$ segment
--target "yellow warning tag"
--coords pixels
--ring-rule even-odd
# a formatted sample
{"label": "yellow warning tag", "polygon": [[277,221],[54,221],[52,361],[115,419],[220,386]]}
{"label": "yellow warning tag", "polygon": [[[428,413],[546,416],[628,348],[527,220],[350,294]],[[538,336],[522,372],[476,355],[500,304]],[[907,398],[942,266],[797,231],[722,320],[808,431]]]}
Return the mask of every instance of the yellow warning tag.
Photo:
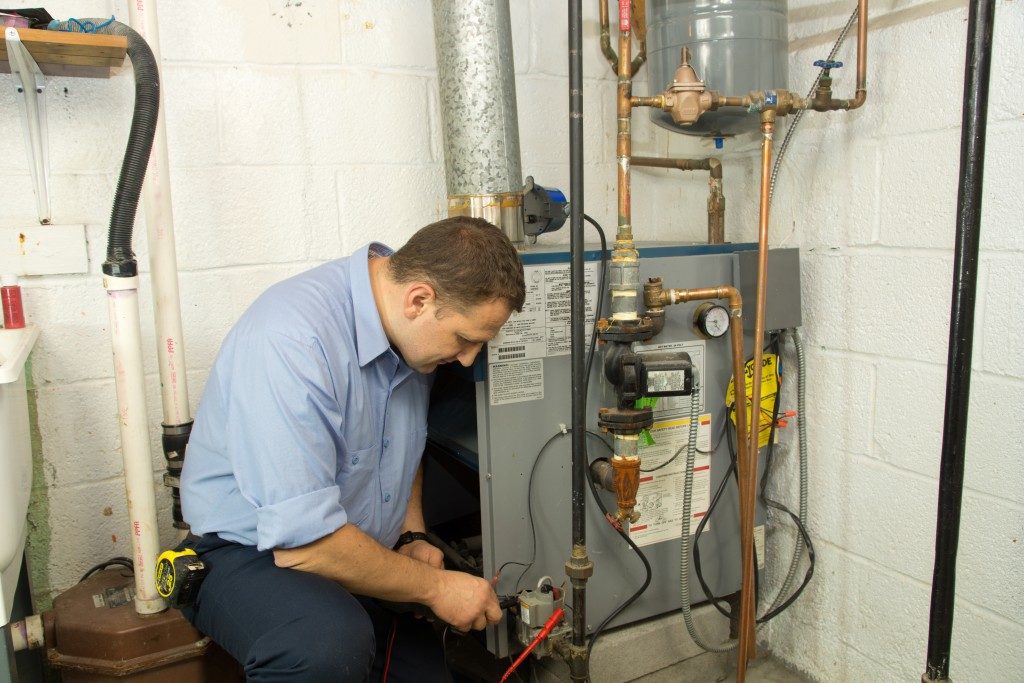
{"label": "yellow warning tag", "polygon": [[[759,448],[767,445],[769,440],[774,409],[775,397],[780,383],[777,354],[765,353],[762,358],[762,381],[760,405],[760,417],[758,439]],[[754,374],[753,367],[753,360],[746,362],[745,373],[747,423],[751,425],[750,410],[750,404]],[[730,409],[730,417],[735,425],[735,395],[734,382],[731,378],[726,392],[725,403]]]}

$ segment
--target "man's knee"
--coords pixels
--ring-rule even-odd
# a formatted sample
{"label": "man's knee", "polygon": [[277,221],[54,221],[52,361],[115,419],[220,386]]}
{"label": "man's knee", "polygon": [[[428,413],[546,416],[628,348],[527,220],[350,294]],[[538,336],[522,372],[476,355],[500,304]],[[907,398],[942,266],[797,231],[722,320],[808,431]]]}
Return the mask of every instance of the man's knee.
{"label": "man's knee", "polygon": [[364,681],[368,678],[374,658],[375,644],[372,622],[364,612],[342,619],[332,618],[328,611],[312,615],[305,615],[293,622],[268,632],[254,642],[244,665],[247,681],[262,683],[297,680],[315,682]]}

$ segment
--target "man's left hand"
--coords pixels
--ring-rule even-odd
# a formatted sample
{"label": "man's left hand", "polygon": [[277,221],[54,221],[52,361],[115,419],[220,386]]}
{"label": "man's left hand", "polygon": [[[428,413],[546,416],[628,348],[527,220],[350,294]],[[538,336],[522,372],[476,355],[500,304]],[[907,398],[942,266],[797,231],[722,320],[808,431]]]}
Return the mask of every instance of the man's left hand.
{"label": "man's left hand", "polygon": [[407,556],[413,559],[427,564],[438,569],[443,569],[443,554],[440,549],[423,540],[417,540],[400,547],[396,552]]}

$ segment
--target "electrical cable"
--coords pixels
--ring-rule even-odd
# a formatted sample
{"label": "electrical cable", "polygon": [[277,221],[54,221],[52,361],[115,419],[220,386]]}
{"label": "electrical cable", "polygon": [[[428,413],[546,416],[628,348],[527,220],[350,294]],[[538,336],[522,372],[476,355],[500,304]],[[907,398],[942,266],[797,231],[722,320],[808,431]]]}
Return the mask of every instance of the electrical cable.
{"label": "electrical cable", "polygon": [[606,236],[603,227],[587,214],[583,214],[583,218],[593,226],[599,235],[601,246],[601,263],[600,282],[598,286],[598,295],[593,326],[586,360],[586,368],[583,382],[584,400],[587,401],[587,394],[596,344],[596,324],[601,314],[604,305],[605,287],[605,281],[608,257]]}
{"label": "electrical cable", "polygon": [[[732,433],[729,428],[730,420],[729,414],[732,410],[734,404],[727,406],[727,413],[723,423],[723,432],[718,444],[711,451],[716,451],[722,440],[727,440],[730,463],[711,501],[705,514],[699,522],[694,535],[693,546],[693,562],[696,576],[705,595],[718,612],[727,618],[731,618],[731,611],[719,603],[720,598],[716,597],[707,584],[703,575],[700,557],[699,541],[702,533],[715,510],[728,483],[731,474],[737,481],[738,488],[738,470],[735,450],[732,439]],[[762,348],[766,352],[777,349],[778,335],[773,333],[770,337],[768,343]],[[759,573],[757,567],[755,548],[755,593],[759,582]],[[779,393],[777,389],[776,399]]]}
{"label": "electrical cable", "polygon": [[[620,536],[627,542],[643,563],[645,570],[645,579],[642,586],[605,618],[592,633],[587,646],[587,656],[588,660],[597,639],[607,626],[614,619],[638,599],[650,585],[652,578],[652,570],[649,560],[632,539],[622,530],[621,525],[615,526],[612,522],[615,518],[611,515],[598,494],[589,466],[586,470],[587,480],[593,498],[601,510],[604,517]],[[599,435],[588,431],[588,435],[593,436],[613,453],[613,449]]]}
{"label": "electrical cable", "polygon": [[686,464],[684,473],[680,553],[680,589],[681,609],[687,631],[693,641],[702,649],[709,652],[728,652],[736,648],[739,642],[735,640],[719,645],[713,645],[706,642],[698,631],[692,617],[689,578],[690,569],[691,537],[690,533],[692,517],[691,511],[693,475],[696,453],[697,424],[699,419],[699,395],[701,388],[699,371],[693,368],[693,390],[691,394],[691,410]]}
{"label": "electrical cable", "polygon": [[79,580],[79,584],[95,573],[112,566],[121,566],[129,570],[134,571],[134,566],[133,562],[130,558],[122,556],[117,556],[95,565],[85,572]]}
{"label": "electrical cable", "polygon": [[[766,623],[791,605],[799,596],[809,583],[813,574],[815,560],[813,546],[806,528],[806,429],[801,431],[802,472],[801,491],[804,519],[794,514],[785,506],[766,497],[765,491],[772,462],[775,424],[777,420],[781,390],[777,391],[773,410],[769,443],[765,459],[765,467],[761,480],[761,497],[763,504],[781,511],[789,515],[797,527],[799,540],[787,579],[765,614],[756,620],[758,624]],[[730,612],[723,608],[707,585],[701,569],[699,547],[700,536],[727,484],[729,476],[736,473],[736,456],[730,431],[727,438],[730,454],[730,466],[717,489],[706,514],[698,525],[694,540],[694,566],[697,577],[705,594],[716,609],[725,616],[731,616]],[[805,545],[808,553],[809,566],[802,583],[794,593],[783,600],[789,590]],[[798,387],[805,376],[806,364],[799,361],[802,350],[801,344],[798,356]],[[779,354],[779,337],[775,336],[768,346]],[[798,397],[798,417],[804,414],[805,402]]]}
{"label": "electrical cable", "polygon": [[[598,296],[586,362],[586,370],[583,383],[583,389],[585,398],[589,389],[589,382],[596,344],[596,325],[604,305],[604,282],[607,263],[607,242],[605,232],[598,222],[585,213],[582,217],[593,226],[598,233],[601,245],[601,280],[598,286]],[[509,564],[513,564],[525,567],[516,581],[515,592],[518,593],[522,579],[532,566],[536,558],[536,531],[533,517],[532,494],[535,471],[542,455],[555,439],[571,432],[571,427],[554,435],[542,446],[532,464],[528,482],[528,516],[530,521],[532,545],[530,562],[526,563],[511,561],[502,564],[495,576],[500,576],[502,570]]]}
{"label": "electrical cable", "polygon": [[[769,181],[769,207],[774,195],[775,184],[781,168],[781,164],[793,136],[806,111],[802,109],[796,112],[780,146]],[[833,60],[852,27],[857,20],[859,7],[855,8],[841,31],[828,56],[827,61]],[[806,99],[810,99],[814,94],[819,81],[826,70],[822,68],[819,72],[807,94]]]}

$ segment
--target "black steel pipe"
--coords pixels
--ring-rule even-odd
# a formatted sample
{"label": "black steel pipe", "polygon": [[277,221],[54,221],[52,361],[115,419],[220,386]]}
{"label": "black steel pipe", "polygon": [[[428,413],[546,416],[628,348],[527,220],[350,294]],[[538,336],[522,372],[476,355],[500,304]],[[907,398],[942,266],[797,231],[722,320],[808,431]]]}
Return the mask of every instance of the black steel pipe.
{"label": "black steel pipe", "polygon": [[948,681],[954,610],[956,565],[965,461],[977,272],[978,268],[986,125],[995,0],[973,0],[969,5],[969,15],[965,77],[958,203],[943,436],[940,471],[936,538],[926,668],[922,681]]}
{"label": "black steel pipe", "polygon": [[[585,415],[587,398],[585,394],[585,324],[583,215],[584,211],[583,162],[583,129],[582,0],[570,0],[568,11],[569,102],[570,108],[569,132],[570,148],[570,202],[571,354],[572,425],[571,442],[572,468],[571,502],[572,506],[572,556],[567,566],[581,569],[586,563],[585,493],[587,464]],[[587,662],[577,654],[585,649],[586,628],[585,587],[586,576],[573,580],[573,655],[570,659],[572,680],[585,680],[587,676]]]}

